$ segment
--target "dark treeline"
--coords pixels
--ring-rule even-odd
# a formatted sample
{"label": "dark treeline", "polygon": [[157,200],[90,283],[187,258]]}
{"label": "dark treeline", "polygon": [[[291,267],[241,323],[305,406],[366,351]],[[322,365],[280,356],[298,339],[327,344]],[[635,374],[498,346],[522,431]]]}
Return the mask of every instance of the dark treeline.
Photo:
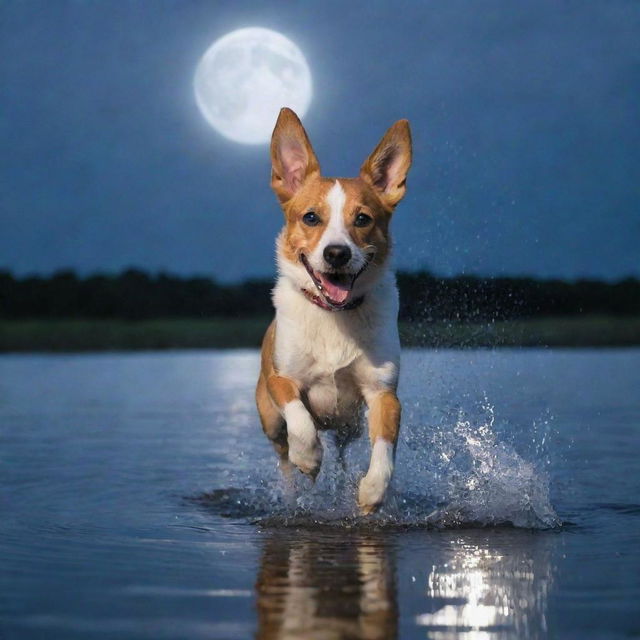
{"label": "dark treeline", "polygon": [[[31,277],[17,278],[8,272],[0,272],[0,318],[112,318],[141,319],[163,317],[241,317],[270,314],[272,310],[270,295],[272,282],[268,280],[252,280],[236,285],[223,285],[205,277],[182,277],[165,274],[150,275],[140,270],[130,269],[118,275],[95,275],[82,278],[70,271],[59,272],[50,277]],[[614,283],[586,280],[574,282],[525,278],[437,277],[427,273],[402,273],[398,274],[401,301],[400,318],[407,320],[453,320],[476,321],[512,319],[540,316],[585,314],[640,315],[640,279],[630,278]]]}

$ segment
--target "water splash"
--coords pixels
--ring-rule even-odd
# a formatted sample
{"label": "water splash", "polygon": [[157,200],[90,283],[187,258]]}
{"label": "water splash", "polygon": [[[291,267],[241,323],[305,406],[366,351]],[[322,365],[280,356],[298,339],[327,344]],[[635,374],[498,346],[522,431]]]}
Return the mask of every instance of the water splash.
{"label": "water splash", "polygon": [[396,473],[383,507],[373,516],[361,517],[356,506],[357,484],[367,465],[368,445],[364,436],[347,451],[344,468],[339,462],[337,452],[329,434],[322,435],[325,452],[322,470],[315,484],[299,474],[292,485],[286,485],[276,473],[264,475],[264,468],[245,477],[246,488],[217,490],[199,497],[198,502],[219,515],[249,519],[263,526],[321,526],[359,528],[377,528],[503,526],[544,529],[558,527],[561,523],[550,502],[548,476],[544,468],[547,461],[543,453],[546,433],[539,434],[532,425],[534,459],[526,459],[517,452],[514,444],[496,428],[494,409],[485,399],[478,410],[471,413],[459,410],[454,423],[444,414],[439,424],[432,426],[406,424],[398,447]]}
{"label": "water splash", "polygon": [[560,521],[551,504],[549,494],[549,478],[543,468],[545,459],[530,461],[520,456],[513,445],[498,438],[495,427],[494,407],[485,401],[482,407],[484,420],[477,422],[461,411],[452,430],[434,432],[434,453],[439,459],[434,462],[435,473],[432,482],[432,490],[436,492],[438,507],[427,517],[430,523],[437,526],[494,525],[510,524],[516,527],[533,528],[546,528],[558,526]]}

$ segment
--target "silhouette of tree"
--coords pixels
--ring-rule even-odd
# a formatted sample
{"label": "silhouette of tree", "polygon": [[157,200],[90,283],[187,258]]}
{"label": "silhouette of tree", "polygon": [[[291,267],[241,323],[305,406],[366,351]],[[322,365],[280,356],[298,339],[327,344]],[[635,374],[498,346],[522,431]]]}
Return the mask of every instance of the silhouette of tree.
{"label": "silhouette of tree", "polygon": [[[0,271],[0,318],[110,318],[139,319],[163,317],[232,317],[267,316],[272,313],[271,292],[273,281],[253,279],[238,284],[222,285],[207,277],[182,277],[162,272],[154,275],[132,267],[117,275],[95,274],[81,279],[71,270],[58,271],[49,277],[35,276],[16,278],[8,271]],[[600,314],[625,315],[640,315],[640,279],[628,278],[612,283],[593,280],[579,280],[574,282],[528,278],[484,278],[472,276],[441,278],[426,272],[409,273],[400,271],[398,278],[400,293],[400,318],[406,320],[486,321],[555,315]]]}

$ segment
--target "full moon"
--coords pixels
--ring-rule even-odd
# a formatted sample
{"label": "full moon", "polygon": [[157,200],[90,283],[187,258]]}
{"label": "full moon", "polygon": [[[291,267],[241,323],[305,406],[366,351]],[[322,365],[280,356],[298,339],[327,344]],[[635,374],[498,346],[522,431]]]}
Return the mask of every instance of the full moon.
{"label": "full moon", "polygon": [[312,95],[312,86],[310,70],[300,49],[290,40],[278,32],[263,28],[253,27],[230,32],[212,44],[199,61],[194,75],[194,91],[197,104],[205,119],[221,134],[234,141],[247,144],[261,144],[269,141],[279,110],[285,106],[292,108],[301,118],[308,109]]}

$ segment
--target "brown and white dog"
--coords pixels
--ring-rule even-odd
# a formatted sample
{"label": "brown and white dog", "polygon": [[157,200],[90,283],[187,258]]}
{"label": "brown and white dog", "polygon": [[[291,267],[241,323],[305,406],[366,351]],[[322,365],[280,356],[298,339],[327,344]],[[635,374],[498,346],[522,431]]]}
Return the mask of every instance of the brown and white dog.
{"label": "brown and white dog", "polygon": [[366,403],[372,451],[369,470],[359,483],[358,502],[362,513],[372,513],[382,502],[392,474],[401,410],[396,393],[399,370],[400,346],[397,327],[398,297],[395,278],[389,266],[390,242],[389,225],[393,210],[404,195],[411,158],[410,126],[405,119],[394,123],[362,166],[358,178],[322,178],[319,165],[303,126],[294,112],[284,107],[280,113],[271,139],[272,185],[285,214],[285,225],[277,240],[278,280],[273,293],[276,315],[265,336],[262,347],[262,365],[256,392],[257,405],[264,432],[274,445],[285,473],[294,466],[315,478],[321,465],[322,449],[316,430],[330,428],[345,439],[357,429],[362,408]]}

